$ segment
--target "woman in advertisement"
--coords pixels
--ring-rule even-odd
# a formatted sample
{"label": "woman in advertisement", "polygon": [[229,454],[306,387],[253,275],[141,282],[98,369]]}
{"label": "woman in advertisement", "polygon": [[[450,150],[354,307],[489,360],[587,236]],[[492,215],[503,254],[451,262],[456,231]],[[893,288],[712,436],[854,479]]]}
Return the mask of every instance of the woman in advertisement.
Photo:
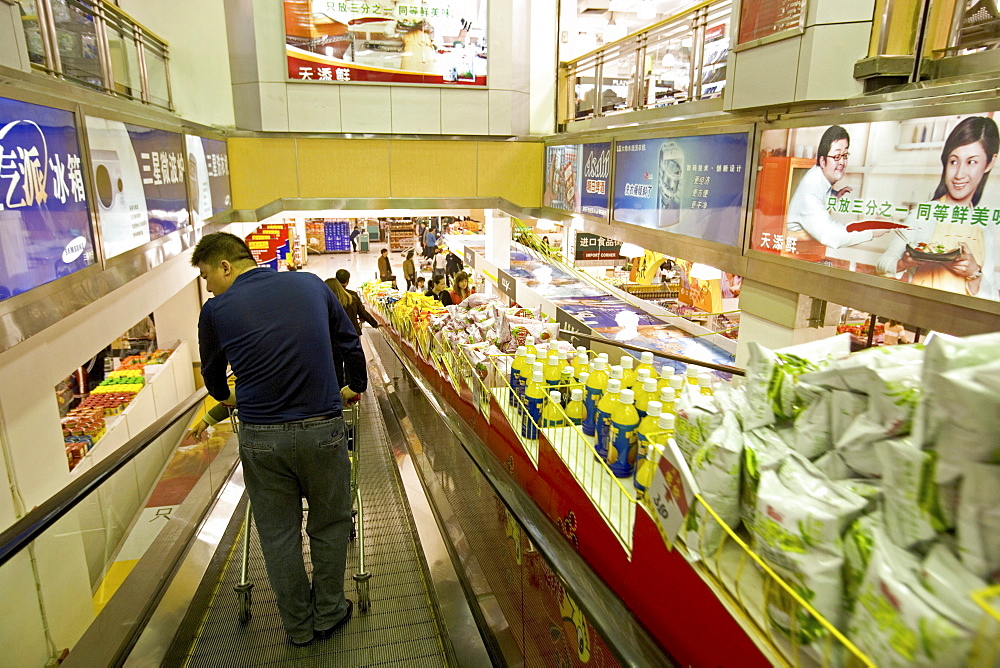
{"label": "woman in advertisement", "polygon": [[[972,215],[952,216],[949,209],[948,221],[958,219],[963,222],[939,222],[930,214],[923,221],[914,208],[905,221],[908,230],[899,230],[877,263],[878,273],[907,280],[911,283],[956,293],[963,293],[997,301],[998,293],[994,283],[995,250],[992,226],[972,224]],[[990,118],[975,116],[962,120],[948,136],[941,154],[942,172],[940,181],[931,199],[932,203],[973,209],[979,204],[990,172],[995,163],[1000,145],[1000,136],[996,123]]]}

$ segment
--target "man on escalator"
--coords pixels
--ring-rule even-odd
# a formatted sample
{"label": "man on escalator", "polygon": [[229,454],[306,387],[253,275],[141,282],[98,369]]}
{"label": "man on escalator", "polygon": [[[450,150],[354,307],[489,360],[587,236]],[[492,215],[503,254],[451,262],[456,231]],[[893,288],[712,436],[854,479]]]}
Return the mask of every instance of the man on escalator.
{"label": "man on escalator", "polygon": [[[224,232],[205,235],[195,248],[191,260],[214,297],[204,304],[198,325],[203,377],[209,393],[222,403],[238,405],[240,420],[240,454],[247,488],[277,606],[290,643],[299,647],[330,636],[350,619],[354,604],[344,596],[343,583],[351,519],[350,465],[341,406],[354,401],[367,389],[367,365],[356,329],[332,291],[314,273],[280,272],[257,266],[247,245],[238,237]],[[302,496],[309,502],[307,529],[310,541],[313,576],[311,587],[303,561],[301,540]],[[352,368],[348,385],[340,388],[334,368],[334,348]],[[231,392],[226,380],[227,364],[237,378],[237,392]]]}

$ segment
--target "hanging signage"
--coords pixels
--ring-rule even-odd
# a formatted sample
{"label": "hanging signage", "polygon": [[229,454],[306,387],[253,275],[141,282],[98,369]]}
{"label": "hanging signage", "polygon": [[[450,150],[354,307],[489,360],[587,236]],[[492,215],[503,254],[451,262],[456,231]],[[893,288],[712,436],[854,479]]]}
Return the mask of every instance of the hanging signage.
{"label": "hanging signage", "polygon": [[548,146],[546,150],[546,174],[544,200],[545,206],[607,218],[610,188],[611,144],[606,142],[592,144]]}
{"label": "hanging signage", "polygon": [[574,259],[578,261],[591,260],[608,260],[614,262],[621,260],[620,253],[622,242],[593,234],[581,232],[576,232]]}
{"label": "hanging signage", "polygon": [[988,182],[1000,148],[1000,135],[992,114],[940,117],[763,131],[750,249],[861,273],[874,274],[930,288],[1000,301],[997,236],[1000,229],[1000,186]]}
{"label": "hanging signage", "polygon": [[743,133],[725,134],[616,142],[616,161],[614,191],[614,220],[735,246],[739,244],[741,211],[746,169],[747,135]]}
{"label": "hanging signage", "polygon": [[22,293],[95,263],[95,252],[82,174],[79,145],[73,113],[48,107],[0,98],[0,301]]}
{"label": "hanging signage", "polygon": [[288,77],[293,80],[344,83],[357,82],[419,83],[485,87],[487,72],[487,27],[488,3],[484,0],[385,0],[375,2],[321,0],[284,0]]}
{"label": "hanging signage", "polygon": [[740,7],[740,14],[737,44],[743,44],[775,35],[789,29],[801,26],[802,10],[803,4],[802,0],[743,0]]}
{"label": "hanging signage", "polygon": [[476,253],[471,247],[465,246],[463,251],[464,263],[467,268],[471,269],[475,269],[476,265]]}
{"label": "hanging signage", "polygon": [[213,215],[232,208],[227,145],[225,141],[217,140],[190,135],[185,135],[185,144],[187,156],[187,172],[190,188],[192,219],[196,225],[200,225],[207,219]]}
{"label": "hanging signage", "polygon": [[582,148],[582,180],[580,212],[607,218],[609,211],[611,150],[611,143],[584,144]]}
{"label": "hanging signage", "polygon": [[576,145],[546,146],[546,169],[545,188],[543,204],[547,206],[573,212],[580,211],[580,167],[581,145]]}
{"label": "hanging signage", "polygon": [[106,258],[111,258],[188,225],[189,220],[186,184],[187,153],[182,134],[88,116],[86,122],[93,174],[97,198],[98,221]]}
{"label": "hanging signage", "polygon": [[507,296],[511,302],[516,302],[517,298],[516,294],[517,292],[515,279],[508,273],[502,269],[498,269],[497,286],[501,293]]}

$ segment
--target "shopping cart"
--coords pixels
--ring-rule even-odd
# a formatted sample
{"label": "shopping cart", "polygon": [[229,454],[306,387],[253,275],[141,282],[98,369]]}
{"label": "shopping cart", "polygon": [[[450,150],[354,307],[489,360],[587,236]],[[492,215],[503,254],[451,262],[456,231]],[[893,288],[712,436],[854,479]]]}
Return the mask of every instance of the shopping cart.
{"label": "shopping cart", "polygon": [[[358,542],[358,572],[353,576],[356,586],[359,609],[364,613],[369,607],[369,582],[371,575],[365,568],[364,527],[363,503],[358,474],[360,466],[359,427],[359,403],[343,408],[347,443],[351,459],[350,486],[353,504],[350,540]],[[242,534],[241,573],[239,583],[234,586],[234,591],[241,600],[239,622],[245,625],[251,617],[253,583],[249,581],[248,571],[249,549],[249,540],[252,518],[252,508],[248,500]],[[230,419],[234,433],[238,435],[239,431],[238,417],[235,410],[231,410]]]}

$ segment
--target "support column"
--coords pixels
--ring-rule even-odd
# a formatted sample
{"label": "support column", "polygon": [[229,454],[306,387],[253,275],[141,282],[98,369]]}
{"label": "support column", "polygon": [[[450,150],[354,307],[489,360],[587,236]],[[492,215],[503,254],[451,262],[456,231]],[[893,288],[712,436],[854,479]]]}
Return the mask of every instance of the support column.
{"label": "support column", "polygon": [[735,365],[746,368],[747,360],[747,343],[754,342],[775,349],[833,336],[840,318],[842,307],[815,298],[754,281],[745,279],[742,284],[740,299],[741,318]]}
{"label": "support column", "polygon": [[512,225],[510,216],[496,209],[487,209],[485,218],[486,256],[487,260],[506,272],[510,270],[510,242],[512,230]]}

